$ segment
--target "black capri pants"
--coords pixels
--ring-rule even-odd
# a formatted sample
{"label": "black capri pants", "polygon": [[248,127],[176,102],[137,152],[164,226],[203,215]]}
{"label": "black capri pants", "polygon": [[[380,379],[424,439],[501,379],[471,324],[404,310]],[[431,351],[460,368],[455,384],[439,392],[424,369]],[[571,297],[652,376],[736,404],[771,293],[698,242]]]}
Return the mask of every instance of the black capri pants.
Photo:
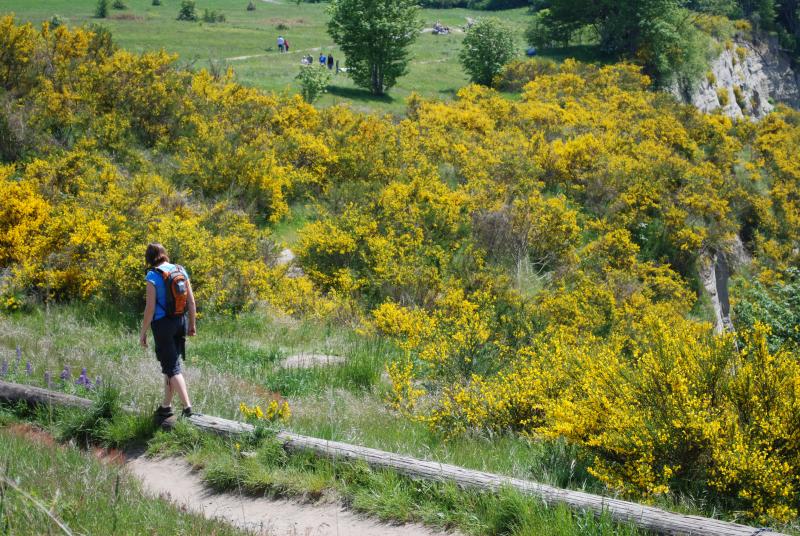
{"label": "black capri pants", "polygon": [[181,368],[179,358],[181,357],[185,358],[186,323],[184,316],[174,317],[165,316],[158,320],[152,322],[151,325],[155,343],[155,350],[157,358],[161,364],[162,372],[169,378],[181,373]]}

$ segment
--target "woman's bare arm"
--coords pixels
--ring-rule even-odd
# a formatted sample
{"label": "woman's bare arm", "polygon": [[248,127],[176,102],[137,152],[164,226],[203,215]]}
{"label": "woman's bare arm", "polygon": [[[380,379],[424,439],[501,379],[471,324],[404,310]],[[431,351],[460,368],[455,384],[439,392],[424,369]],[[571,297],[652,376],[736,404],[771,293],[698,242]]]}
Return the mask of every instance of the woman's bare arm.
{"label": "woman's bare arm", "polygon": [[194,336],[196,333],[196,305],[190,281],[187,280],[187,288],[188,292],[187,301],[188,319],[187,334],[190,336]]}
{"label": "woman's bare arm", "polygon": [[147,348],[147,333],[154,315],[156,304],[156,290],[154,285],[149,281],[146,286],[146,303],[140,334],[140,345]]}

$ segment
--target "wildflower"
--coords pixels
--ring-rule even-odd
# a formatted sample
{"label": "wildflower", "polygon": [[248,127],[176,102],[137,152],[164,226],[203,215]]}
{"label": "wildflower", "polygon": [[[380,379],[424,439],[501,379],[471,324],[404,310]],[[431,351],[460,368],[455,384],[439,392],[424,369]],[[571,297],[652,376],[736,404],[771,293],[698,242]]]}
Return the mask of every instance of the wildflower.
{"label": "wildflower", "polygon": [[32,365],[30,361],[27,361],[26,364],[26,373],[29,377],[32,373]]}
{"label": "wildflower", "polygon": [[92,384],[87,374],[87,369],[83,366],[81,373],[74,383],[77,385],[81,385],[87,388],[91,388]]}
{"label": "wildflower", "polygon": [[69,365],[65,365],[64,368],[60,374],[60,379],[65,381],[71,378],[71,373]]}

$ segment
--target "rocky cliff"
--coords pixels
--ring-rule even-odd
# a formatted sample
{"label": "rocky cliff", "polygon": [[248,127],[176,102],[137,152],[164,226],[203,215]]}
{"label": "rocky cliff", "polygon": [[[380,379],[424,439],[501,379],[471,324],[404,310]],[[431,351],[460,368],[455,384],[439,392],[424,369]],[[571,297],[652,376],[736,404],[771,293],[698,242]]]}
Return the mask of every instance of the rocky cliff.
{"label": "rocky cliff", "polygon": [[680,94],[674,90],[678,97],[705,112],[710,112],[721,108],[726,115],[736,118],[747,117],[761,118],[772,110],[777,103],[783,103],[793,107],[800,107],[800,77],[793,69],[789,56],[779,49],[776,39],[762,38],[754,42],[742,39],[730,40],[722,46],[722,52],[713,62],[708,73],[689,94]]}

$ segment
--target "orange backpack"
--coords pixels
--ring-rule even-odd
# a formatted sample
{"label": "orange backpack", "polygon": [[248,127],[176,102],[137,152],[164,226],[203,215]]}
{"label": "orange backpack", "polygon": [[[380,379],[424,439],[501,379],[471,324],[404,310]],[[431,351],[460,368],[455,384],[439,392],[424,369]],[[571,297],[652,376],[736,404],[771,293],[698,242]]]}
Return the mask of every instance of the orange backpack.
{"label": "orange backpack", "polygon": [[172,317],[180,317],[186,313],[188,297],[188,278],[184,269],[178,265],[174,265],[173,269],[169,271],[158,268],[153,269],[162,276],[166,289],[166,315]]}

